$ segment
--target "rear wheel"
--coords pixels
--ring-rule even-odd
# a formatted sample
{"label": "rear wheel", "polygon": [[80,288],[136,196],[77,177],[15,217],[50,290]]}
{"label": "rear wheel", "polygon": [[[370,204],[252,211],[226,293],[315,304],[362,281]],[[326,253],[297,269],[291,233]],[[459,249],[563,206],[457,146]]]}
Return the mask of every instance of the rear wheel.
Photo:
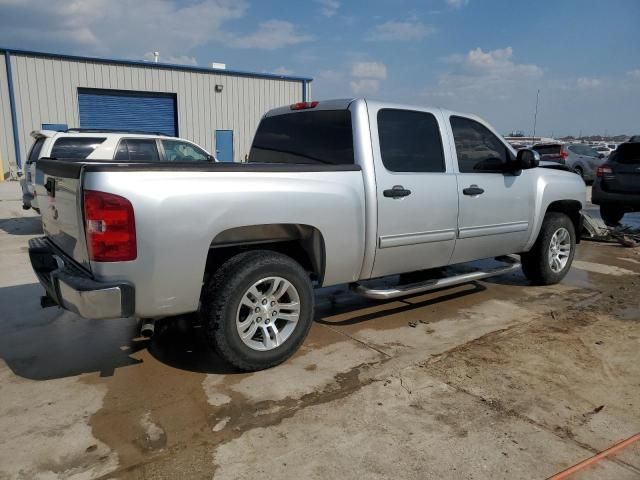
{"label": "rear wheel", "polygon": [[221,357],[241,370],[254,371],[272,367],[286,360],[297,350],[304,340],[312,324],[314,299],[312,286],[307,272],[290,257],[272,251],[251,251],[236,255],[223,264],[205,285],[202,302],[202,310],[208,341]]}
{"label": "rear wheel", "polygon": [[571,220],[567,215],[557,212],[549,212],[545,216],[541,230],[533,247],[530,251],[521,255],[523,272],[532,283],[540,285],[548,285],[560,282],[569,271],[575,252],[576,239],[574,226]]}
{"label": "rear wheel", "polygon": [[582,178],[584,179],[584,172],[581,166],[576,166],[573,171]]}
{"label": "rear wheel", "polygon": [[600,205],[600,214],[605,224],[614,226],[618,224],[622,219],[624,215],[624,210],[619,207],[611,205]]}

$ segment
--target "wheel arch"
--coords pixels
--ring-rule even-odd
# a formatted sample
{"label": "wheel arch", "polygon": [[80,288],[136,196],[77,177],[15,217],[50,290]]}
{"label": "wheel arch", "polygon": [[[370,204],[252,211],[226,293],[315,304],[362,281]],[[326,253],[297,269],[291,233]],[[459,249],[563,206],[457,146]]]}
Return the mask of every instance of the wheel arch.
{"label": "wheel arch", "polygon": [[581,212],[582,206],[580,202],[576,200],[558,200],[549,204],[544,214],[551,212],[563,213],[570,218],[574,226],[576,237],[576,243],[580,243],[582,224],[582,217]]}
{"label": "wheel arch", "polygon": [[206,263],[205,276],[216,270],[225,261],[240,252],[255,249],[270,250],[279,252],[292,258],[302,265],[311,275],[313,279],[322,284],[324,277],[326,261],[326,252],[324,239],[320,230],[313,226],[304,224],[280,224],[265,224],[236,227],[225,230],[217,234],[210,245]]}

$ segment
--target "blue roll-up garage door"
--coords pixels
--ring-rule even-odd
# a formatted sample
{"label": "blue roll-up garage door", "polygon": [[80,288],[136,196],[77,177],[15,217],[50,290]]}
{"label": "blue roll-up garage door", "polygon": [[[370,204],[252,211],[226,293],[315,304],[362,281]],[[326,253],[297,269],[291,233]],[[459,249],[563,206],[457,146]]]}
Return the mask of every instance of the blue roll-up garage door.
{"label": "blue roll-up garage door", "polygon": [[129,130],[142,132],[159,133],[174,136],[178,136],[177,121],[176,100],[175,95],[144,92],[131,92],[97,89],[78,89],[80,127],[90,129]]}

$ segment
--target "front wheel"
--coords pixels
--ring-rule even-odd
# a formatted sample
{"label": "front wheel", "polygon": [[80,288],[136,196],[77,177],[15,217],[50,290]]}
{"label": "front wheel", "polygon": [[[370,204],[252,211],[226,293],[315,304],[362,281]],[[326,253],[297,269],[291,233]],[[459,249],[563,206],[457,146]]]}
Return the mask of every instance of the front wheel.
{"label": "front wheel", "polygon": [[275,366],[293,355],[305,339],[312,324],[314,305],[313,289],[308,274],[296,261],[285,255],[275,252],[263,250],[244,252],[233,257],[219,268],[205,286],[202,301],[202,311],[209,342],[224,360],[244,371],[255,371]]}
{"label": "front wheel", "polygon": [[561,281],[570,269],[575,252],[576,240],[574,224],[567,215],[557,212],[549,212],[545,216],[539,235],[532,249],[521,255],[523,272],[532,283],[539,285],[548,285],[555,284]]}

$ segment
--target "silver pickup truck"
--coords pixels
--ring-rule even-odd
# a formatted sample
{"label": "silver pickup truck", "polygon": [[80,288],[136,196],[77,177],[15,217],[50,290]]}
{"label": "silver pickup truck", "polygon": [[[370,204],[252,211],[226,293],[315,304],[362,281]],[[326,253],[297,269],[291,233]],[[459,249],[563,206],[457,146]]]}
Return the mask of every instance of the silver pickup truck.
{"label": "silver pickup truck", "polygon": [[[574,255],[586,185],[576,174],[538,167],[538,155],[530,150],[514,151],[483,119],[440,109],[398,105],[359,99],[300,103],[267,112],[257,130],[247,164],[72,161],[45,159],[37,162],[46,182],[38,186],[45,237],[30,241],[31,263],[46,291],[42,306],[57,305],[88,318],[138,317],[146,325],[166,317],[194,312],[203,320],[208,341],[223,358],[242,370],[257,370],[276,365],[293,354],[305,338],[313,320],[314,288],[349,283],[355,292],[376,299],[388,299],[475,280],[522,267],[527,278],[534,284],[555,284],[566,275]],[[369,280],[498,256],[500,267],[397,285],[392,288],[375,288]]]}

